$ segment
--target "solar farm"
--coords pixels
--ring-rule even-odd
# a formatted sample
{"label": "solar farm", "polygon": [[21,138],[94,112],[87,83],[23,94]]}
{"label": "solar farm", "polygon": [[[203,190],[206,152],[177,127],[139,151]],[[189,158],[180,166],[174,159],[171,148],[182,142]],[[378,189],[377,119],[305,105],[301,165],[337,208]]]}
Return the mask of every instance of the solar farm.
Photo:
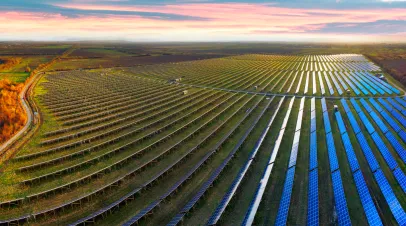
{"label": "solar farm", "polygon": [[0,175],[0,224],[57,225],[406,225],[406,99],[404,90],[377,66],[362,55],[352,54],[324,55],[272,55],[248,54],[228,57],[121,68],[64,71],[45,74],[35,88],[35,99],[43,116],[43,123],[34,137],[9,160]]}

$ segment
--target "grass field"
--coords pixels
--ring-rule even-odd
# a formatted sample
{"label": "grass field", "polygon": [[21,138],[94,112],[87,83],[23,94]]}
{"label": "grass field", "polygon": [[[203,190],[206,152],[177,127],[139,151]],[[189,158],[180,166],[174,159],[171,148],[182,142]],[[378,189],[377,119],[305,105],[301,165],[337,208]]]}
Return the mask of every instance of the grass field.
{"label": "grass field", "polygon": [[[91,46],[74,51],[49,69],[69,71],[46,73],[35,88],[35,99],[41,110],[43,122],[35,136],[3,166],[0,176],[0,222],[39,225],[57,225],[93,223],[99,225],[137,224],[142,225],[164,225],[170,223],[188,225],[205,225],[220,206],[224,207],[218,217],[217,225],[241,225],[252,212],[254,225],[271,225],[280,219],[288,225],[306,225],[309,218],[309,181],[309,173],[315,170],[318,175],[317,206],[319,213],[316,217],[320,225],[338,225],[347,216],[340,211],[346,208],[350,222],[354,225],[367,225],[370,221],[365,206],[376,210],[378,220],[385,225],[401,224],[406,206],[405,185],[405,124],[406,102],[402,86],[387,75],[388,83],[382,81],[374,75],[382,72],[381,68],[361,55],[351,54],[323,55],[280,55],[248,54],[209,59],[183,58],[170,63],[163,62],[129,67],[116,68],[110,60],[108,69],[72,70],[106,64],[108,58],[134,57],[130,49],[98,49]],[[317,168],[310,168],[311,122],[316,122],[317,146]],[[359,194],[361,187],[353,180],[359,172],[371,198],[368,203]],[[343,141],[343,133],[335,113],[340,112],[352,149]],[[9,72],[1,73],[17,82],[24,80],[26,73]],[[368,111],[361,99],[372,105],[371,96],[383,110]],[[294,168],[293,184],[289,188],[287,174]],[[377,181],[381,171],[390,188]],[[283,214],[281,200],[287,200],[287,213]],[[379,166],[371,169],[370,158],[374,158]],[[360,167],[352,171],[354,155]],[[365,120],[369,120],[374,131],[369,133]],[[63,49],[65,45],[49,45],[50,49]],[[312,100],[315,105],[315,118],[311,117]],[[344,196],[338,197],[337,188],[340,184]],[[365,136],[366,144],[360,144],[359,135]],[[341,99],[347,100],[349,111],[343,106]],[[147,57],[161,57],[169,55],[153,55],[152,50]],[[361,127],[359,132],[353,126],[355,121]],[[397,204],[401,211],[395,212],[392,206]],[[333,170],[334,156],[339,164]],[[339,174],[342,182],[332,181]],[[353,102],[361,106],[362,113],[355,107]],[[298,143],[293,138],[300,131]],[[194,47],[203,52],[206,46]],[[332,136],[332,143],[327,144],[328,136]],[[376,136],[380,137],[382,144],[377,144]],[[394,140],[388,139],[388,133],[393,134]],[[35,63],[45,60],[37,56]],[[371,156],[364,148],[369,145]],[[349,117],[350,111],[354,116],[354,122]],[[374,118],[377,114],[383,125]],[[271,168],[268,178],[265,170]],[[326,101],[326,110],[321,101]],[[298,160],[291,164],[292,157]]]}

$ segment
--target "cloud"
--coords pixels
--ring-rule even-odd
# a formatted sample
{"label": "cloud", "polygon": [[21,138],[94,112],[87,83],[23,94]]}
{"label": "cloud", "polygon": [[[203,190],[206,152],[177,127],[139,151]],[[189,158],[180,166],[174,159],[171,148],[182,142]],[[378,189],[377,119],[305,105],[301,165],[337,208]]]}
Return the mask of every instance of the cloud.
{"label": "cloud", "polygon": [[324,35],[326,41],[331,40],[333,34],[341,40],[347,40],[344,36],[352,35],[351,40],[370,34],[381,38],[381,40],[404,41],[398,34],[406,29],[406,9],[400,8],[386,8],[384,13],[379,9],[338,9],[298,8],[284,7],[279,4],[243,3],[215,3],[203,1],[187,3],[148,5],[135,5],[128,1],[107,0],[101,1],[88,0],[84,1],[73,0],[66,3],[61,1],[48,4],[44,11],[37,10],[30,12],[18,9],[4,12],[0,14],[0,29],[7,32],[0,39],[27,37],[44,38],[64,37],[68,39],[77,38],[88,38],[95,37],[99,39],[117,37],[114,39],[139,40],[161,40],[176,41],[193,40],[199,41],[212,40],[272,40],[276,38],[285,40],[283,36],[298,40],[304,37],[316,37],[320,41]]}

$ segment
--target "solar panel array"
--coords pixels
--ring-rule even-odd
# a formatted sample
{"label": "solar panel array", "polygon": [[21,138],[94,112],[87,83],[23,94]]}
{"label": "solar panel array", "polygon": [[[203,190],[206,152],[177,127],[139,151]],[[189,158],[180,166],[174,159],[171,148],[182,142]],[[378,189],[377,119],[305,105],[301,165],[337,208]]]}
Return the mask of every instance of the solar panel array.
{"label": "solar panel array", "polygon": [[[347,159],[350,166],[358,193],[361,200],[362,205],[364,209],[364,212],[370,225],[383,225],[381,220],[379,216],[375,205],[373,202],[358,163],[358,161],[353,149],[350,139],[346,130],[341,134],[342,141],[344,145],[347,156]],[[344,124],[344,122],[339,111],[335,112],[336,119],[338,124]]]}
{"label": "solar panel array", "polygon": [[[340,173],[339,168],[333,136],[331,130],[326,130],[325,128],[327,146],[331,173],[332,179],[333,189],[335,204],[335,210],[337,214],[338,218],[339,225],[351,225],[348,209],[345,196]],[[324,105],[323,111],[323,115],[324,124],[331,128],[325,98],[321,99],[322,106]]]}
{"label": "solar panel array", "polygon": [[267,165],[264,170],[262,178],[258,186],[255,194],[251,202],[248,210],[244,218],[242,225],[252,225],[253,222],[260,203],[262,201],[262,197],[264,193],[274,165],[274,163],[280,147],[290,115],[296,97],[293,97],[290,102],[284,119],[276,141]]}
{"label": "solar panel array", "polygon": [[215,210],[212,214],[207,223],[207,225],[216,225],[219,220],[227,207],[229,203],[234,196],[237,190],[249,169],[254,161],[259,149],[262,145],[264,140],[274,121],[284,101],[285,97],[282,97],[278,104],[276,109],[274,113],[267,123],[267,125],[262,132],[254,147],[245,163],[240,169],[237,175],[230,186]]}
{"label": "solar panel array", "polygon": [[[389,185],[386,178],[380,169],[379,164],[374,155],[365,137],[361,131],[355,132],[356,130],[353,128],[360,128],[356,120],[349,120],[351,125],[365,157],[371,170],[374,174],[375,178],[378,183],[380,189],[384,195],[387,202],[393,215],[398,223],[402,225],[403,220],[402,219],[406,218],[398,200]],[[355,179],[357,188],[358,188],[362,204],[364,207],[365,211],[369,211],[371,214],[367,215],[368,220],[371,225],[381,225],[381,223],[376,220],[377,218],[374,210],[370,210],[371,206],[371,202],[365,192],[367,188],[362,181],[358,181]],[[346,111],[348,117],[353,116],[350,109],[344,106],[348,106],[346,100],[342,98],[341,102],[344,108],[344,109],[348,109],[348,112]],[[395,178],[402,178],[403,173],[400,168],[396,168],[393,172]],[[359,170],[354,173],[354,178],[360,178],[362,175]],[[371,103],[376,109],[380,108],[378,104],[376,108],[375,106],[377,103],[373,100]],[[374,133],[370,136],[376,137],[377,133]],[[396,175],[397,172],[400,175]],[[382,141],[378,141],[379,143]],[[390,157],[386,157],[390,159]]]}

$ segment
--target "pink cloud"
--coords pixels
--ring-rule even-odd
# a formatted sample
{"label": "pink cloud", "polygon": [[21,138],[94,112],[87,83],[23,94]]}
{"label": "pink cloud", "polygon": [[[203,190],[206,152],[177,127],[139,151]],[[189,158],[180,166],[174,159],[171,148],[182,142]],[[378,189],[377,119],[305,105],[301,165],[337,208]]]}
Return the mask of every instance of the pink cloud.
{"label": "pink cloud", "polygon": [[[42,34],[52,36],[98,38],[109,37],[113,36],[118,38],[131,40],[139,38],[155,40],[160,40],[182,38],[200,40],[211,40],[215,38],[226,39],[234,38],[239,39],[267,39],[271,33],[301,38],[305,32],[313,32],[313,36],[321,38],[324,34],[325,39],[334,38],[329,35],[320,33],[316,35],[315,33],[331,23],[345,23],[341,26],[354,26],[359,23],[366,23],[381,20],[406,20],[406,9],[385,9],[385,14],[380,10],[365,9],[349,10],[283,8],[270,4],[229,3],[225,4],[199,3],[153,6],[128,6],[102,5],[92,0],[87,0],[85,5],[82,1],[77,1],[67,4],[60,4],[56,6],[72,9],[141,12],[173,14],[198,18],[198,16],[207,20],[192,19],[182,20],[164,20],[160,18],[146,17],[131,15],[85,15],[74,18],[66,17],[59,14],[8,12],[0,14],[0,28],[6,32],[5,37],[13,37]],[[148,36],[151,32],[161,35],[152,37]],[[362,34],[354,34],[353,37],[363,37]],[[344,35],[337,34],[333,37],[344,37]],[[394,40],[395,34],[389,37]]]}

